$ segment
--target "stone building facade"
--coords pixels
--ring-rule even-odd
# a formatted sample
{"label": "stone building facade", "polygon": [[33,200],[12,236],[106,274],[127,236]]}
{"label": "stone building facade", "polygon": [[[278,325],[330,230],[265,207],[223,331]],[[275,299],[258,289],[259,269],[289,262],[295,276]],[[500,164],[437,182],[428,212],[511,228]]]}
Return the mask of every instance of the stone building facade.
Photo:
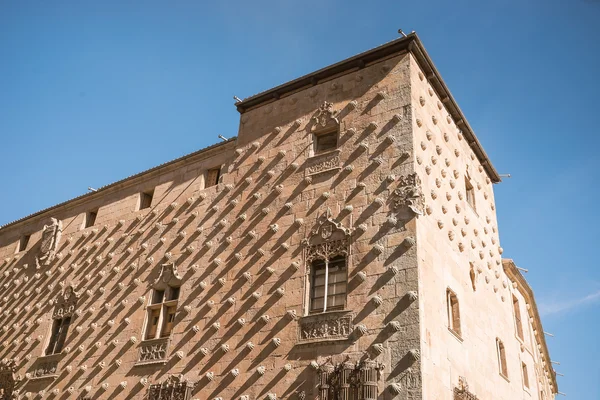
{"label": "stone building facade", "polygon": [[502,260],[492,188],[500,179],[415,33],[236,103],[241,115],[238,136],[8,224],[0,229],[0,398],[109,399],[310,399],[333,400],[376,399],[551,399],[558,390],[532,291],[511,260]]}

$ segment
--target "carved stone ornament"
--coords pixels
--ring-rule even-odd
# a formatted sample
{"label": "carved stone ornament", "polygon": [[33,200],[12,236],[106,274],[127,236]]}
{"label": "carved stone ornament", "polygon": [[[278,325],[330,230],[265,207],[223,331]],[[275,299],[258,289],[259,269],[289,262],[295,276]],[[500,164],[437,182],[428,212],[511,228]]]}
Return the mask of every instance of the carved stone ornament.
{"label": "carved stone ornament", "polygon": [[157,363],[163,363],[167,361],[169,345],[169,338],[160,338],[156,339],[146,340],[141,343],[139,350],[139,356],[138,361],[136,365],[148,364]]}
{"label": "carved stone ornament", "polygon": [[411,211],[417,215],[423,215],[424,203],[424,197],[422,192],[420,179],[416,173],[413,173],[405,176],[401,176],[398,180],[400,185],[393,192],[394,199],[393,202],[394,208],[398,209],[408,207]]}
{"label": "carved stone ornament", "polygon": [[339,222],[335,221],[332,217],[331,210],[329,208],[318,220],[316,225],[311,231],[309,237],[303,240],[305,260],[307,264],[317,259],[328,260],[336,256],[349,256],[350,246],[351,228],[346,228]]}
{"label": "carved stone ornament", "polygon": [[67,286],[63,291],[57,298],[55,308],[52,317],[54,319],[61,319],[67,317],[72,317],[75,312],[77,304],[80,294],[76,292],[72,286]]}
{"label": "carved stone ornament", "polygon": [[162,264],[159,276],[155,281],[153,287],[156,289],[166,289],[167,286],[174,286],[179,287],[182,283],[182,276],[180,276],[174,262],[170,263]]}
{"label": "carved stone ornament", "polygon": [[190,399],[195,383],[186,381],[183,375],[170,375],[165,381],[159,384],[154,384],[149,386],[147,400],[186,400]]}
{"label": "carved stone ornament", "polygon": [[5,359],[0,362],[0,400],[8,400],[17,399],[17,392],[15,389],[16,384],[20,381],[20,377],[16,375],[17,365],[15,361],[11,359]]}
{"label": "carved stone ornament", "polygon": [[33,370],[31,373],[31,379],[36,379],[55,378],[59,375],[57,374],[58,369],[59,357],[55,356],[50,356],[46,357],[40,357]]}
{"label": "carved stone ornament", "polygon": [[44,225],[42,235],[41,245],[38,253],[35,257],[35,261],[38,268],[50,265],[55,258],[62,233],[62,222],[54,218],[50,218],[50,225]]}
{"label": "carved stone ornament", "polygon": [[465,377],[459,377],[458,387],[454,387],[453,391],[454,395],[453,400],[478,400],[477,396],[470,392],[469,391],[469,387]]}
{"label": "carved stone ornament", "polygon": [[384,367],[383,364],[375,362],[368,357],[358,362],[345,361],[341,363],[333,364],[330,359],[325,363],[318,366],[317,371],[319,378],[319,385],[318,387],[320,400],[339,400],[364,399],[370,400],[378,398],[378,381]]}
{"label": "carved stone ornament", "polygon": [[328,341],[347,340],[353,331],[353,315],[347,311],[334,311],[325,313],[310,315],[303,317],[299,320],[299,343],[310,343]]}
{"label": "carved stone ornament", "polygon": [[308,159],[306,162],[305,173],[306,177],[313,175],[319,174],[323,172],[335,170],[341,168],[340,150],[335,151],[326,153],[321,155],[317,155]]}
{"label": "carved stone ornament", "polygon": [[331,128],[335,128],[339,126],[339,122],[337,118],[337,112],[333,110],[333,104],[325,101],[319,108],[311,119],[312,124],[311,129],[312,132],[323,130]]}

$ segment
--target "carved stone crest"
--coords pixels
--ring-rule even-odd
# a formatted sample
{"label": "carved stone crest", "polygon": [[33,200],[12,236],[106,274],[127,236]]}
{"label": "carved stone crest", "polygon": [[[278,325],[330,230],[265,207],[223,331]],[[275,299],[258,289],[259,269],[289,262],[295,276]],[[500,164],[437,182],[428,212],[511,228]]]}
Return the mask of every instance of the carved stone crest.
{"label": "carved stone crest", "polygon": [[62,232],[62,222],[52,217],[49,225],[44,225],[42,235],[41,246],[38,253],[35,258],[36,266],[38,267],[50,265],[55,258]]}
{"label": "carved stone crest", "polygon": [[77,293],[72,286],[67,286],[59,296],[58,296],[52,318],[55,319],[61,319],[67,317],[71,317],[75,311],[80,294]]}
{"label": "carved stone crest", "polygon": [[313,123],[311,129],[312,132],[338,126],[340,121],[336,118],[337,112],[333,110],[333,104],[325,101],[319,108],[311,120]]}
{"label": "carved stone crest", "polygon": [[352,325],[353,315],[345,311],[331,312],[306,316],[301,318],[299,322],[299,342],[311,342],[345,340],[349,338],[353,330],[353,323]]}
{"label": "carved stone crest", "polygon": [[11,359],[5,359],[0,362],[0,400],[8,400],[17,399],[17,391],[15,390],[15,386],[21,379],[16,375],[17,365],[15,361]]}
{"label": "carved stone crest", "polygon": [[182,278],[179,274],[177,269],[174,263],[167,263],[161,265],[160,273],[158,277],[153,284],[156,289],[163,289],[167,286],[181,286]]}
{"label": "carved stone crest", "polygon": [[184,375],[170,375],[164,382],[157,384],[150,385],[148,392],[148,400],[187,400],[191,397],[191,393],[195,385],[194,383],[185,380]]}
{"label": "carved stone crest", "polygon": [[306,262],[311,262],[317,259],[330,259],[338,255],[345,256],[349,254],[351,231],[349,228],[345,228],[340,222],[335,221],[332,217],[330,208],[318,219],[316,226],[311,231],[310,236],[302,241],[305,248],[305,258]]}
{"label": "carved stone crest", "polygon": [[416,173],[413,173],[399,178],[399,186],[394,190],[393,194],[394,198],[393,202],[394,208],[399,209],[399,208],[408,207],[411,211],[417,215],[423,215],[424,203],[424,197],[422,192],[420,179]]}

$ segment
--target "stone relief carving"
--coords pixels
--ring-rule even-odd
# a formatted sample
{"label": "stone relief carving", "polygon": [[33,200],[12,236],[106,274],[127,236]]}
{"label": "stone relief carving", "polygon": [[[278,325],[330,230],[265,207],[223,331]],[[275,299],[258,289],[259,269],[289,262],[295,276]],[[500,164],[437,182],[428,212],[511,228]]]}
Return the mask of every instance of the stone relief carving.
{"label": "stone relief carving", "polygon": [[327,209],[327,211],[318,219],[316,227],[312,230],[308,238],[305,238],[302,242],[305,248],[305,261],[308,263],[318,259],[330,259],[338,255],[347,256],[349,253],[350,245],[351,229],[345,227],[340,223],[332,219],[331,209]]}
{"label": "stone relief carving", "polygon": [[64,290],[57,298],[55,308],[52,317],[54,319],[61,319],[67,317],[72,317],[75,311],[80,294],[77,293],[72,286],[67,286]]}
{"label": "stone relief carving", "polygon": [[299,322],[299,342],[311,342],[338,340],[343,340],[348,339],[354,329],[352,324],[353,316],[347,312],[343,311],[341,312],[333,312],[311,315],[301,318]]}
{"label": "stone relief carving", "polygon": [[17,365],[15,361],[11,359],[5,359],[0,362],[0,400],[10,400],[17,399],[17,391],[15,388],[16,384],[20,381],[20,377],[16,373],[17,369]]}
{"label": "stone relief carving", "polygon": [[334,127],[338,127],[339,123],[338,119],[336,118],[337,112],[333,110],[333,104],[325,101],[319,108],[311,119],[312,124],[311,131],[317,131]]}
{"label": "stone relief carving", "polygon": [[41,246],[38,253],[35,258],[36,266],[38,268],[50,265],[55,258],[62,232],[62,222],[55,218],[51,218],[50,225],[44,225],[42,233],[42,237]]}
{"label": "stone relief carving", "polygon": [[191,398],[191,394],[195,384],[186,380],[182,375],[170,375],[164,382],[157,384],[150,385],[148,392],[148,400],[187,400]]}
{"label": "stone relief carving", "polygon": [[465,377],[459,377],[459,382],[457,387],[455,387],[453,391],[454,395],[454,400],[478,400],[477,396],[470,392],[469,391],[469,387]]}
{"label": "stone relief carving", "polygon": [[59,360],[57,359],[52,359],[50,360],[45,360],[38,363],[35,368],[31,374],[31,379],[36,379],[54,377],[57,375],[58,368],[58,364]]}
{"label": "stone relief carving", "polygon": [[374,400],[378,398],[378,381],[384,367],[383,364],[376,362],[367,357],[367,358],[357,362],[353,362],[348,359],[345,362],[333,364],[329,358],[325,363],[318,366],[316,371],[319,375],[319,400],[344,400],[357,399]]}
{"label": "stone relief carving", "polygon": [[158,289],[163,289],[169,286],[181,286],[182,282],[182,276],[178,272],[174,262],[162,264],[159,276],[154,282],[154,287]]}
{"label": "stone relief carving", "polygon": [[140,347],[139,352],[138,364],[147,363],[159,362],[166,361],[168,353],[169,339],[167,338],[163,338],[159,339],[156,339],[144,341]]}
{"label": "stone relief carving", "polygon": [[305,176],[309,176],[336,169],[341,168],[341,163],[340,154],[339,150],[334,152],[322,155],[318,155],[307,160],[307,164],[305,170]]}
{"label": "stone relief carving", "polygon": [[408,207],[411,211],[417,215],[423,215],[424,205],[424,196],[422,192],[421,183],[420,179],[416,173],[413,173],[408,175],[399,177],[398,181],[400,186],[394,190],[393,194],[394,198],[393,203],[394,208],[399,209],[399,208]]}
{"label": "stone relief carving", "polygon": [[407,368],[400,376],[400,381],[403,388],[410,389],[415,389],[421,387],[421,376],[419,372],[414,370],[411,368]]}

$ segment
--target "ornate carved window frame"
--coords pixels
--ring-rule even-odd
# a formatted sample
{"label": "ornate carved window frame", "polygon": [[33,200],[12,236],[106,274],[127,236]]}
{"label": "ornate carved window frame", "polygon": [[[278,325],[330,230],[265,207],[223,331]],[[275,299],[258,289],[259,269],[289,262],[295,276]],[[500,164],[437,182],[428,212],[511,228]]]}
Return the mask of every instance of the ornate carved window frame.
{"label": "ornate carved window frame", "polygon": [[326,362],[317,368],[319,383],[318,387],[320,400],[349,400],[354,399],[375,400],[379,398],[379,391],[378,382],[384,365],[373,360],[368,357],[358,362],[345,361],[341,363],[333,364],[330,359]]}
{"label": "ornate carved window frame", "polygon": [[[172,335],[172,329],[167,336],[163,336],[162,332],[164,328],[164,320],[167,308],[178,306],[181,287],[183,283],[183,278],[179,274],[175,264],[171,263],[162,264],[159,275],[150,289],[145,310],[145,314],[144,323],[142,327],[142,341],[139,346],[139,351],[137,365],[141,365],[157,363],[164,363],[168,360],[169,352],[170,339]],[[156,309],[159,309],[159,319],[157,323],[157,329],[153,338],[148,338],[147,335],[151,316],[151,312]],[[163,292],[163,297],[160,302],[154,303],[153,300],[155,292]],[[170,294],[173,289],[178,289],[178,294],[177,299],[171,300],[169,298]]]}
{"label": "ornate carved window frame", "polygon": [[[311,122],[309,130],[312,136],[312,143],[310,157],[329,153],[338,149],[340,140],[339,137],[340,123],[337,117],[337,112],[333,110],[333,104],[325,101],[318,109],[311,119]],[[321,150],[318,149],[318,138],[328,134],[335,133],[336,142],[334,147],[329,149]]]}

